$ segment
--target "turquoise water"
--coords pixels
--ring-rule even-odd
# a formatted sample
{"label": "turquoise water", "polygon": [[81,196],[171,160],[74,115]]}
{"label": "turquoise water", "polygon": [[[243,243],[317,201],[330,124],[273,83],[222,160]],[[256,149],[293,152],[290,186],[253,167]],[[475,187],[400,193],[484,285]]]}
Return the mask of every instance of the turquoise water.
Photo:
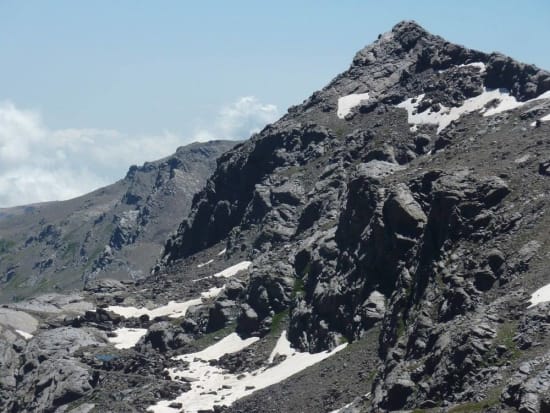
{"label": "turquoise water", "polygon": [[105,362],[111,361],[117,358],[117,356],[112,354],[99,354],[94,357],[99,360]]}

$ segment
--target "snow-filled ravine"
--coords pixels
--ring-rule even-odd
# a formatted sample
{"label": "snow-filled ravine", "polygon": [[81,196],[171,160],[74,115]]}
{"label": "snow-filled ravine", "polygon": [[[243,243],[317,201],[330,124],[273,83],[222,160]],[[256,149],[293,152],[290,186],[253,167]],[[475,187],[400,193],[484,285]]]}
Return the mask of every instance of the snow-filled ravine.
{"label": "snow-filled ravine", "polygon": [[431,108],[419,113],[417,111],[419,105],[425,97],[424,94],[408,99],[398,104],[397,107],[405,109],[408,113],[408,121],[412,126],[413,130],[418,125],[427,124],[438,125],[437,134],[444,129],[452,122],[458,119],[465,114],[476,112],[482,113],[485,117],[494,115],[520,107],[528,103],[543,99],[550,99],[550,91],[543,94],[533,99],[523,102],[518,101],[505,89],[495,89],[491,90],[485,89],[483,93],[470,99],[465,100],[462,106],[449,108],[442,105],[438,111],[433,111]]}
{"label": "snow-filled ravine", "polygon": [[[232,374],[217,366],[209,364],[210,360],[219,360],[223,355],[237,352],[253,344],[258,338],[241,339],[237,334],[233,333],[211,346],[200,352],[183,355],[175,357],[189,363],[187,368],[180,369],[176,368],[167,370],[174,381],[183,378],[191,383],[191,389],[173,400],[163,400],[147,409],[155,413],[173,413],[182,411],[188,413],[195,413],[201,410],[210,410],[216,405],[228,406],[240,399],[256,391],[280,382],[297,373],[331,356],[344,349],[348,344],[343,344],[330,351],[313,354],[299,352],[292,348],[284,330],[267,360],[270,365],[250,372]],[[277,355],[286,356],[279,364],[271,365]],[[172,403],[181,403],[183,410],[169,407]]]}

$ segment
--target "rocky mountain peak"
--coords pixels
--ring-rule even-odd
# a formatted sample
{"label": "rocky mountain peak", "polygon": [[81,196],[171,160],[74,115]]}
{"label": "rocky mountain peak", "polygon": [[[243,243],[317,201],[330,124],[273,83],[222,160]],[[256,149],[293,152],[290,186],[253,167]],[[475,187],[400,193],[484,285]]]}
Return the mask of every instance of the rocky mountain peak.
{"label": "rocky mountain peak", "polygon": [[[0,401],[14,411],[170,411],[239,413],[246,412],[366,412],[399,411],[454,412],[547,412],[550,408],[550,334],[550,262],[550,97],[547,72],[498,54],[471,50],[430,34],[414,22],[403,22],[355,55],[351,67],[270,126],[221,155],[209,179],[194,196],[189,213],[165,244],[161,258],[150,275],[130,283],[97,279],[88,283],[82,295],[66,297],[54,294],[0,308],[0,365]],[[186,160],[166,160],[133,169],[132,185],[125,186],[124,208],[111,219],[96,217],[97,224],[117,228],[102,258],[108,266],[111,256],[140,238],[135,229],[160,229],[159,218],[182,207],[180,203],[166,203],[174,182],[179,183]],[[61,253],[65,229],[44,225],[37,238]],[[55,255],[38,264],[44,271],[55,266]],[[206,148],[189,147],[199,160]],[[3,243],[0,255],[14,246]],[[140,196],[145,183],[151,195]],[[61,359],[63,369],[54,369]]]}
{"label": "rocky mountain peak", "polygon": [[[251,168],[239,181],[239,187],[233,188],[234,195],[228,195],[228,204],[212,205],[213,200],[206,202],[204,198],[197,198],[197,208],[180,228],[175,242],[170,240],[165,249],[166,257],[180,258],[221,239],[236,225],[244,214],[255,184],[280,164],[284,159],[268,159],[271,151],[289,153],[282,135],[292,134],[311,137],[307,139],[318,140],[307,129],[315,128],[323,130],[319,136],[333,136],[361,125],[353,120],[357,113],[365,114],[393,110],[397,107],[407,107],[407,98],[421,103],[413,104],[415,112],[433,115],[429,122],[440,124],[438,131],[455,117],[454,113],[443,117],[442,123],[436,122],[437,115],[463,106],[467,100],[477,97],[481,103],[488,90],[496,90],[494,103],[500,100],[499,90],[517,103],[539,96],[550,89],[550,73],[530,65],[522,64],[498,54],[488,54],[451,43],[440,37],[429,33],[414,21],[402,21],[370,45],[358,52],[348,70],[340,74],[324,88],[314,93],[301,105],[290,108],[288,114],[235,151],[224,156],[222,164],[203,193],[207,197],[223,194],[235,183],[227,181],[227,168],[237,167],[233,173],[240,174],[247,168]],[[195,214],[209,216],[203,208],[214,208],[219,219],[214,219],[207,223],[202,221],[194,230]],[[243,151],[251,158],[260,157],[253,164],[245,162]],[[260,158],[265,164],[261,166],[255,164]],[[243,196],[242,204],[234,199]],[[190,245],[182,248],[173,245]],[[209,229],[203,232],[203,224]],[[232,166],[232,159],[238,163]]]}

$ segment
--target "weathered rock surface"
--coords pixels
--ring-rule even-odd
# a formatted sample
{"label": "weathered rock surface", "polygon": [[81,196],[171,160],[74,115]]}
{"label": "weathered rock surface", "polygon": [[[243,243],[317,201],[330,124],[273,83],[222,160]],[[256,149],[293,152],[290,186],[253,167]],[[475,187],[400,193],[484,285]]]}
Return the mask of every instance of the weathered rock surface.
{"label": "weathered rock surface", "polygon": [[50,291],[60,292],[82,287],[84,282],[99,277],[126,279],[139,279],[147,276],[167,236],[188,213],[193,195],[201,189],[215,167],[216,158],[236,144],[229,141],[213,141],[205,143],[195,143],[178,149],[175,154],[163,159],[130,168],[125,178],[112,185],[72,200],[39,204],[0,210],[0,302],[17,301],[35,294]]}
{"label": "weathered rock surface", "polygon": [[[221,156],[213,174],[193,201],[190,213],[166,243],[162,255],[150,276],[133,282],[97,280],[88,284],[83,297],[101,308],[67,318],[41,315],[36,337],[26,342],[7,325],[2,333],[11,344],[0,348],[5,366],[1,378],[8,391],[0,392],[0,400],[13,406],[19,397],[27,410],[39,403],[52,411],[71,399],[70,408],[93,405],[92,411],[141,411],[161,399],[170,400],[192,387],[192,379],[168,380],[166,367],[184,368],[192,362],[171,359],[174,355],[200,351],[235,330],[243,337],[260,337],[251,347],[207,362],[237,375],[283,361],[285,354],[266,361],[283,329],[296,350],[318,352],[348,343],[348,348],[284,381],[254,393],[228,407],[212,406],[214,412],[393,411],[547,411],[549,404],[550,302],[529,306],[530,294],[549,283],[550,183],[545,169],[550,157],[550,123],[535,121],[550,111],[550,99],[532,100],[550,89],[550,73],[497,54],[487,54],[458,46],[432,35],[413,22],[402,22],[356,55],[350,68],[285,116]],[[215,288],[220,292],[201,298],[180,317],[120,317],[104,307],[118,305],[152,308],[199,297]],[[107,266],[115,252],[134,241],[133,223],[141,218],[121,213],[114,222],[119,228],[101,256]],[[35,342],[77,361],[62,374],[44,361],[18,383],[26,358],[41,361]],[[510,92],[444,122],[412,122],[410,116],[422,114],[430,119],[457,113],[467,99],[479,99],[492,88],[506,88]],[[143,334],[133,348],[118,350],[100,339],[120,328],[140,328]],[[344,116],[338,116],[339,97],[366,93],[370,95]],[[60,242],[59,229],[45,227],[41,238],[52,245]],[[246,269],[224,278],[219,272],[244,261]],[[515,108],[499,111],[499,99],[516,99]],[[25,395],[44,385],[35,402]],[[139,202],[137,194],[128,193],[127,202]],[[74,341],[69,330],[80,331]],[[175,401],[173,409],[186,409]],[[415,105],[410,115],[404,107]],[[41,268],[50,268],[46,258]]]}

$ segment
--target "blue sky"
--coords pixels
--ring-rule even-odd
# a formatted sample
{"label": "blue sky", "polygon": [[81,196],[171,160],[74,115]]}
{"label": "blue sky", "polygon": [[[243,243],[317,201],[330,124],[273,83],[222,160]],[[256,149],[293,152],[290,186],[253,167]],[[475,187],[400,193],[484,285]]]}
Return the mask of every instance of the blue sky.
{"label": "blue sky", "polygon": [[[355,52],[402,19],[414,19],[430,31],[455,42],[486,51],[498,50],[521,60],[550,69],[550,4],[547,0],[517,1],[377,1],[224,1],[54,0],[44,1],[0,0],[0,112],[0,121],[11,122],[4,129],[4,140],[24,140],[29,128],[40,136],[26,139],[35,143],[50,140],[44,149],[58,155],[46,168],[53,169],[64,167],[64,160],[90,152],[81,141],[104,145],[117,140],[121,152],[113,165],[92,160],[84,165],[78,162],[68,168],[80,167],[82,186],[58,180],[60,187],[47,193],[35,193],[45,183],[38,181],[7,199],[0,181],[0,206],[46,199],[66,198],[111,181],[122,175],[129,164],[142,162],[172,152],[176,146],[200,138],[246,138],[249,132],[285,112],[287,107],[300,102],[348,67]],[[151,150],[125,153],[123,142],[140,140]],[[11,160],[14,165],[22,161],[34,162],[35,153],[30,149]],[[18,115],[28,123],[14,123]],[[8,179],[0,165],[0,178]],[[8,176],[15,186],[17,174]],[[67,141],[72,144],[74,151],[66,150]]]}

